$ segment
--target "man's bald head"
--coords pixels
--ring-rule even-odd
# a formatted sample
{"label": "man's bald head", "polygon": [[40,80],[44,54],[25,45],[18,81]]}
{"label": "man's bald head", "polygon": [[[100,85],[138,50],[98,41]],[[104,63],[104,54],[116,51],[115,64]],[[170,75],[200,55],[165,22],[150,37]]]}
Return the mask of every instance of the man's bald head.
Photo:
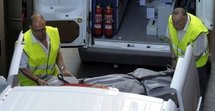
{"label": "man's bald head", "polygon": [[42,41],[44,38],[45,40],[46,34],[46,22],[43,17],[39,14],[35,14],[31,16],[31,23],[30,27],[32,31],[34,36],[39,40]]}
{"label": "man's bald head", "polygon": [[38,23],[43,24],[47,23],[46,22],[43,17],[44,16],[42,16],[39,14],[35,14],[31,16],[31,26],[37,25]]}
{"label": "man's bald head", "polygon": [[174,9],[174,10],[172,14],[172,17],[173,25],[176,29],[177,30],[183,30],[186,24],[187,20],[187,15],[186,11],[182,8],[178,8]]}

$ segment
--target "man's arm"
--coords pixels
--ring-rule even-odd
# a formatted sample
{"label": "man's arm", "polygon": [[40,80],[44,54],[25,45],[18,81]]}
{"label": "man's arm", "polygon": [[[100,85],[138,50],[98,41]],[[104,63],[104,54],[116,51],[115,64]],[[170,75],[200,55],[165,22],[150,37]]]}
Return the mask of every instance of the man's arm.
{"label": "man's arm", "polygon": [[43,86],[41,85],[45,85],[49,84],[45,81],[41,79],[35,75],[27,68],[20,68],[20,70],[22,73],[23,74],[30,79],[36,82],[37,84]]}
{"label": "man's arm", "polygon": [[171,66],[174,70],[175,69],[177,62],[177,58],[173,50],[172,43],[172,41],[169,34],[169,27],[167,27],[166,34],[166,38],[167,36],[169,40],[169,44],[171,56],[172,61],[171,59]]}
{"label": "man's arm", "polygon": [[27,56],[23,51],[20,63],[20,67],[19,68],[23,75],[24,75],[30,79],[34,81],[39,85],[47,85],[47,82],[41,79],[32,73],[30,69],[28,67],[27,69],[27,65],[28,57]]}
{"label": "man's arm", "polygon": [[61,73],[65,76],[73,76],[73,75],[67,68],[64,63],[63,57],[61,53],[60,49],[58,50],[57,61],[56,61],[59,69]]}
{"label": "man's arm", "polygon": [[198,37],[193,43],[194,52],[194,56],[195,56],[197,60],[199,57],[200,56],[207,50],[208,46],[208,41],[206,33],[201,33]]}

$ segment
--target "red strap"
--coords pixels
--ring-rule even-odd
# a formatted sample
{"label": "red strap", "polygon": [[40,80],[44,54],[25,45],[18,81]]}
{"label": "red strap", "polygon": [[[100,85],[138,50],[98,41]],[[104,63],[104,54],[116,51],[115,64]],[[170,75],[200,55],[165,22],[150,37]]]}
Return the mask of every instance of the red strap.
{"label": "red strap", "polygon": [[73,86],[86,87],[90,87],[97,88],[108,89],[108,86],[100,84],[64,84],[60,86]]}

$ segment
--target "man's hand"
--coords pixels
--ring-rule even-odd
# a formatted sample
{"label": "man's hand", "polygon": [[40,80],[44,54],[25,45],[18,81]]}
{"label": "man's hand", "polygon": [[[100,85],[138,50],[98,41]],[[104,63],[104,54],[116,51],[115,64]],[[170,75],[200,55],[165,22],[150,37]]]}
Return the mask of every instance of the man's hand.
{"label": "man's hand", "polygon": [[176,59],[172,59],[171,64],[171,68],[174,69],[176,68],[177,60]]}
{"label": "man's hand", "polygon": [[62,75],[65,76],[74,76],[69,70],[65,69],[61,71]]}
{"label": "man's hand", "polygon": [[41,79],[39,79],[36,81],[39,86],[44,86],[49,84],[45,81]]}

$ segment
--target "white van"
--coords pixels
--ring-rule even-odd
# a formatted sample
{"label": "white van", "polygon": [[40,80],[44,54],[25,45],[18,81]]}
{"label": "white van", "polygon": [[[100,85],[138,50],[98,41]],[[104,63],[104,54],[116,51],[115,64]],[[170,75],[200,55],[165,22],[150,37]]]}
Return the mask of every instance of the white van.
{"label": "white van", "polygon": [[[171,57],[169,45],[166,36],[165,38],[166,32],[167,20],[172,11],[174,7],[174,0],[150,0],[150,2],[146,0],[78,0],[34,0],[34,11],[41,14],[47,20],[47,24],[58,27],[60,32],[61,38],[62,47],[79,47],[79,53],[82,61],[93,61],[114,63],[133,64],[144,65],[163,66],[171,62],[170,55]],[[110,38],[106,38],[104,34],[100,37],[93,37],[94,30],[96,7],[99,4],[104,10],[107,5],[111,5],[113,9],[113,23],[112,27],[114,36]],[[213,2],[213,0],[206,1],[202,0],[197,0],[197,6],[202,8],[196,8],[198,13],[204,13],[204,9],[208,12],[206,17],[203,17],[203,15],[199,14],[205,22],[205,24],[211,26],[211,16],[212,8],[204,8],[204,5],[212,5],[209,1]],[[104,21],[101,28],[104,30]],[[103,13],[103,22],[104,20],[105,13]]]}

